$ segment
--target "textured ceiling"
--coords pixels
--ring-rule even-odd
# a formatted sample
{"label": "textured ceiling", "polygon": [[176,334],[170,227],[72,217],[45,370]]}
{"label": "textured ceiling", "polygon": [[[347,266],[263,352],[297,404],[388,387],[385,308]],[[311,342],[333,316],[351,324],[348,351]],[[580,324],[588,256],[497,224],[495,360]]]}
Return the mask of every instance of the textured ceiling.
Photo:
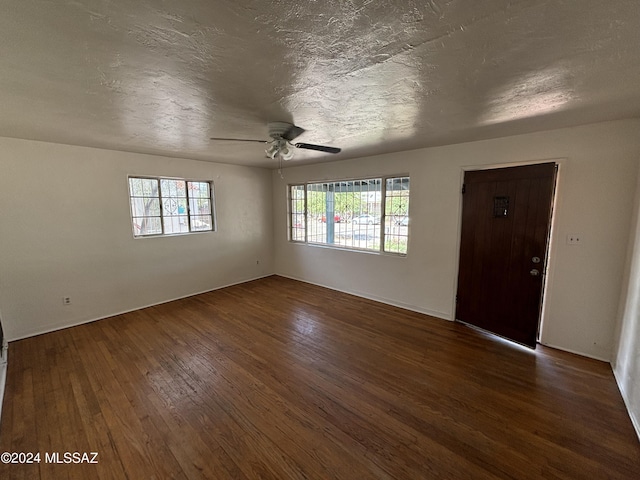
{"label": "textured ceiling", "polygon": [[489,138],[640,115],[640,3],[636,0],[465,0],[253,0],[3,0],[0,21],[0,136],[30,139],[248,165],[275,167],[275,161],[265,158],[262,144],[213,141],[209,137],[267,139],[267,121],[290,121],[308,130],[295,141],[339,146],[344,150],[337,156],[297,149],[293,162],[310,163]]}

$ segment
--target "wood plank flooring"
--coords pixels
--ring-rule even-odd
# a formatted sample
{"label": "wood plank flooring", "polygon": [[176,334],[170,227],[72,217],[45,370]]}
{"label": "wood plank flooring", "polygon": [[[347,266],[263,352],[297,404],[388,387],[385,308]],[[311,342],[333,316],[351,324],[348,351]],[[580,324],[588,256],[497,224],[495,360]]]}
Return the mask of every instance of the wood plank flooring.
{"label": "wood plank flooring", "polygon": [[[0,452],[40,452],[42,462],[28,465],[0,464],[1,479],[258,479],[528,479],[538,478],[561,479],[640,478],[640,447],[608,364],[541,347],[534,353],[460,325],[284,278],[275,276],[10,344],[7,389],[0,432]],[[45,453],[83,452],[98,452],[97,464],[45,463]]]}

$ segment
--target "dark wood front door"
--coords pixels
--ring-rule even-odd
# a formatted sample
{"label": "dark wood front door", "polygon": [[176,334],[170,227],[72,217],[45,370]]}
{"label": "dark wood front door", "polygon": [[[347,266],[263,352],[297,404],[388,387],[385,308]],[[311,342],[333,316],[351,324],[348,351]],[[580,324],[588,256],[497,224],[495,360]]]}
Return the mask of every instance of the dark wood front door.
{"label": "dark wood front door", "polygon": [[456,312],[456,320],[476,326],[535,349],[539,324],[552,203],[555,185],[556,167],[555,162],[534,165],[466,172],[464,177],[462,226]]}

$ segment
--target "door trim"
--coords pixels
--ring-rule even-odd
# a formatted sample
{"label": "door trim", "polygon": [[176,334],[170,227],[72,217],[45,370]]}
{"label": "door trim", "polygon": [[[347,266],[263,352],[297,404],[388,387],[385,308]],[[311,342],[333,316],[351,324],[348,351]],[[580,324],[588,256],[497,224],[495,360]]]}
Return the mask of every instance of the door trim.
{"label": "door trim", "polygon": [[[557,219],[557,212],[562,201],[563,181],[563,170],[566,166],[567,161],[566,157],[540,159],[518,162],[510,162],[490,164],[468,165],[461,166],[459,176],[457,224],[455,267],[455,273],[452,288],[453,293],[451,321],[456,321],[456,300],[458,280],[460,271],[460,251],[462,231],[462,208],[463,202],[462,189],[466,172],[534,165],[554,162],[557,166],[555,185],[552,202],[552,211],[549,234],[547,258],[546,273],[542,294],[542,302],[538,327],[537,342],[545,346],[543,334],[545,321],[547,317],[548,297],[551,287],[556,264],[555,245],[555,235]],[[520,344],[505,339],[515,345]],[[498,338],[503,338],[497,335]]]}

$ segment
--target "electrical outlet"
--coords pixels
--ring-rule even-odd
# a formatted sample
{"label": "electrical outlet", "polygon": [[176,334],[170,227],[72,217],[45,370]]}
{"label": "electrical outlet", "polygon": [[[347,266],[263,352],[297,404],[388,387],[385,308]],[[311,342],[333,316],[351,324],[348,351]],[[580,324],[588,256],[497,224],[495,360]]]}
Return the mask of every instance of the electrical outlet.
{"label": "electrical outlet", "polygon": [[63,300],[63,305],[69,305],[71,304],[71,300],[70,297],[63,297],[62,302]]}
{"label": "electrical outlet", "polygon": [[567,244],[570,245],[580,245],[582,242],[582,236],[579,234],[571,234],[567,235]]}

